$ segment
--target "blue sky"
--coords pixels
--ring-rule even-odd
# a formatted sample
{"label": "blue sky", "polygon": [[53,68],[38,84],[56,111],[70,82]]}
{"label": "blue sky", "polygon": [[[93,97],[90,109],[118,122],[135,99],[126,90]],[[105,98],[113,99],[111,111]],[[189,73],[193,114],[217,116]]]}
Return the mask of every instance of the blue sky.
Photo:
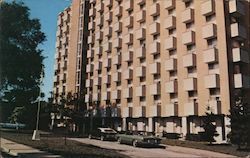
{"label": "blue sky", "polygon": [[50,95],[49,91],[52,91],[53,87],[53,75],[55,47],[56,37],[56,33],[57,17],[58,13],[62,11],[65,8],[70,5],[71,1],[69,0],[20,0],[23,2],[30,8],[31,18],[36,18],[40,19],[40,22],[42,26],[42,31],[46,34],[47,40],[39,47],[44,50],[43,54],[46,58],[44,61],[45,68],[45,72],[44,85],[42,89],[45,94],[47,99]]}

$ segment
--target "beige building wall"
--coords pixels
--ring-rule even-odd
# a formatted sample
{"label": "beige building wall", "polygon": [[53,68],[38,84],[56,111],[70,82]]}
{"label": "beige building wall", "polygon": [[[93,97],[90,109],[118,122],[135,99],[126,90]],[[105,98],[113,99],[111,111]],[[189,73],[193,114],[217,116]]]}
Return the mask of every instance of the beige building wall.
{"label": "beige building wall", "polygon": [[89,30],[87,60],[86,70],[87,74],[86,84],[87,90],[85,101],[89,107],[115,105],[121,108],[121,114],[124,129],[154,131],[158,133],[165,131],[183,133],[197,133],[203,130],[200,116],[204,116],[208,109],[218,116],[216,123],[220,137],[217,141],[225,140],[225,125],[224,116],[228,114],[230,107],[234,102],[234,93],[239,90],[243,90],[245,94],[249,94],[250,74],[249,64],[250,54],[245,50],[249,50],[249,18],[249,8],[247,8],[247,1],[201,0],[107,0],[90,0],[89,21],[88,26]]}

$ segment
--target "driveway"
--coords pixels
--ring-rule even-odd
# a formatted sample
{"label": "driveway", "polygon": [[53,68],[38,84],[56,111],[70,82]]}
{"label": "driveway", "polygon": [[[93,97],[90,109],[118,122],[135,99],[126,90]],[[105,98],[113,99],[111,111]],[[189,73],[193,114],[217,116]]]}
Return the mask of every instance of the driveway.
{"label": "driveway", "polygon": [[168,158],[175,157],[188,158],[193,157],[191,158],[200,157],[211,157],[209,158],[215,157],[213,158],[224,157],[224,158],[235,157],[233,156],[219,153],[202,150],[173,146],[169,146],[163,145],[162,147],[156,148],[136,148],[132,146],[122,144],[118,144],[117,142],[104,141],[96,140],[85,138],[71,138],[69,139],[74,140],[82,143],[89,144],[103,148],[110,149],[118,150],[121,153],[129,156],[133,158]]}

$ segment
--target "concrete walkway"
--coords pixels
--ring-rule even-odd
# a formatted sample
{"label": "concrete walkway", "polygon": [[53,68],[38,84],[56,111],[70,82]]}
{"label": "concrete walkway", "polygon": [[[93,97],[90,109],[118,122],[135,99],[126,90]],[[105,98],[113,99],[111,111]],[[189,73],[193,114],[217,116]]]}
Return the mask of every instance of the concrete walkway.
{"label": "concrete walkway", "polygon": [[57,155],[50,154],[50,153],[33,148],[29,146],[17,143],[3,138],[1,138],[1,145],[2,151],[10,155],[15,156],[21,157],[24,158],[61,158],[61,156]]}

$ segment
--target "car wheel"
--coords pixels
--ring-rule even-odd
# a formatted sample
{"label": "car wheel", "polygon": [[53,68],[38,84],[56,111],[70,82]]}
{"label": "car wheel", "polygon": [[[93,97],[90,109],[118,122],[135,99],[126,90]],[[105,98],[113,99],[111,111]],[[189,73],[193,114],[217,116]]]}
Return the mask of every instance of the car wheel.
{"label": "car wheel", "polygon": [[132,144],[134,147],[138,147],[138,141],[137,140],[133,140]]}
{"label": "car wheel", "polygon": [[104,136],[102,136],[100,137],[101,141],[104,141],[105,137],[104,139]]}
{"label": "car wheel", "polygon": [[120,144],[122,144],[122,141],[120,137],[117,139],[117,142]]}
{"label": "car wheel", "polygon": [[90,133],[88,136],[89,139],[92,139],[92,135]]}

